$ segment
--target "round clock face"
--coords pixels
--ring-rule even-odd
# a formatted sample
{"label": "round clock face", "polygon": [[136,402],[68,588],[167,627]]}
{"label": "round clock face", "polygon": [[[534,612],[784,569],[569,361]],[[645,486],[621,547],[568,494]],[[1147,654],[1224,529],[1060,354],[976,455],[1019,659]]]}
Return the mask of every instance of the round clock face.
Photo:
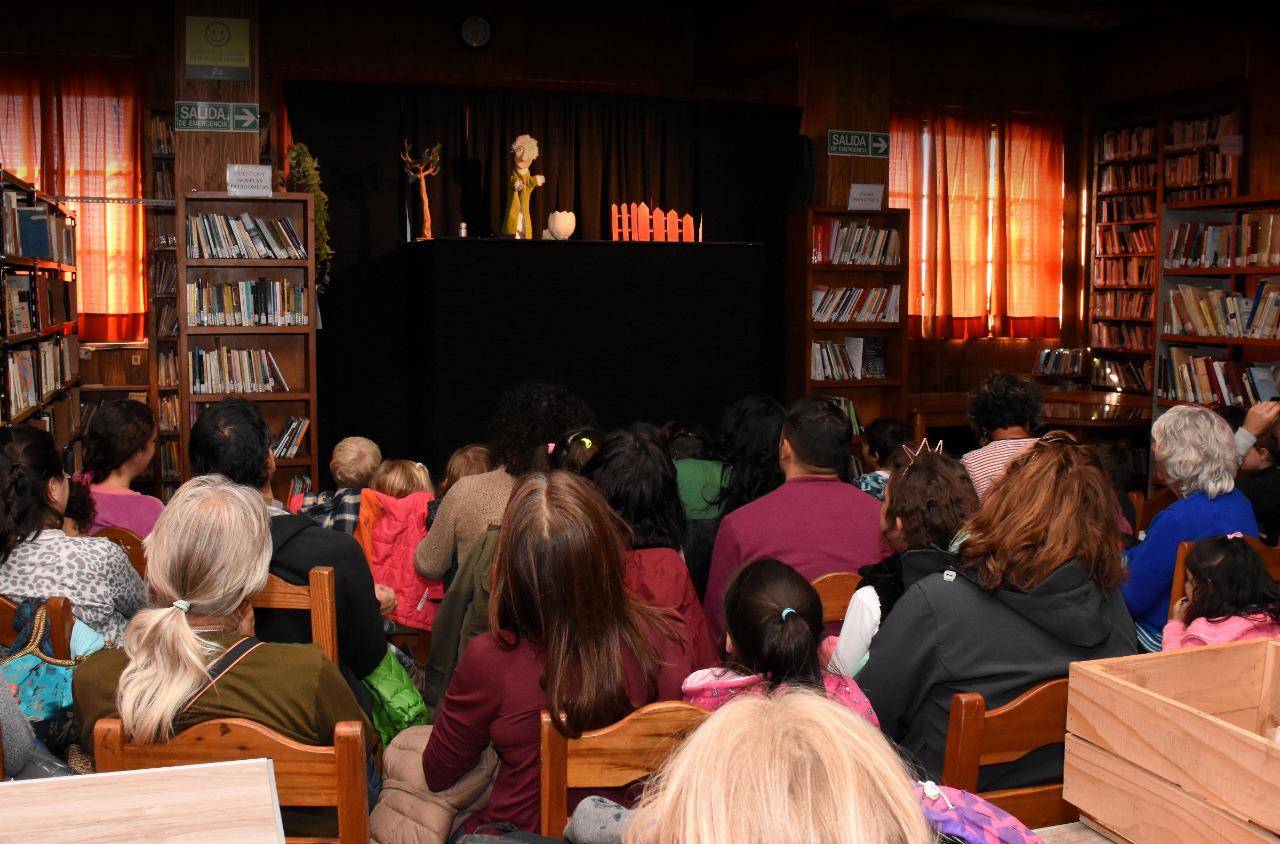
{"label": "round clock face", "polygon": [[474,49],[479,49],[488,45],[492,36],[492,26],[486,18],[478,15],[472,15],[462,21],[460,29],[461,38],[466,45]]}

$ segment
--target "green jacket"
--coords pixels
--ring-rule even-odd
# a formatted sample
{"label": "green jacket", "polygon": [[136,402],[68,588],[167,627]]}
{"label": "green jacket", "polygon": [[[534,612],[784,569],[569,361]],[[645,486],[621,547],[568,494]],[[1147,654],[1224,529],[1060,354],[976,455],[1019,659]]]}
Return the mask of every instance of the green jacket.
{"label": "green jacket", "polygon": [[496,550],[499,527],[491,524],[483,535],[475,541],[463,560],[433,619],[431,648],[426,668],[426,687],[422,695],[431,711],[430,722],[433,723],[456,665],[470,640],[488,629],[488,608],[491,579],[491,564]]}
{"label": "green jacket", "polygon": [[373,723],[381,737],[383,747],[388,746],[398,733],[411,726],[423,725],[428,722],[428,713],[421,694],[392,650],[388,648],[381,662],[362,682],[369,691],[374,701],[372,717]]}

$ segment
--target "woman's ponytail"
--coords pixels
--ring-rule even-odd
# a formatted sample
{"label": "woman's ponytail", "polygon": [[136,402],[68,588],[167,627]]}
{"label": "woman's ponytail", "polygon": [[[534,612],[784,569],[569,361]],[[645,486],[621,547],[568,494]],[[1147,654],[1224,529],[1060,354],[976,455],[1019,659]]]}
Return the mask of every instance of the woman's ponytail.
{"label": "woman's ponytail", "polygon": [[129,623],[124,642],[128,664],[121,675],[118,687],[117,704],[129,741],[150,743],[167,740],[172,734],[173,723],[182,708],[207,680],[206,665],[221,649],[196,634],[189,625],[185,611],[176,606],[141,610]]}

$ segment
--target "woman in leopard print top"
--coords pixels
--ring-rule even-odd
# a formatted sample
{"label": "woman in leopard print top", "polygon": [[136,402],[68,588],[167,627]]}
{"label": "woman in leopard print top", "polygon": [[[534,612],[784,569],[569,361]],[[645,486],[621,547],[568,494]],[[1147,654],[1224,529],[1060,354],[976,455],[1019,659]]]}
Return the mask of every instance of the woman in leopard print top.
{"label": "woman in leopard print top", "polygon": [[69,494],[69,482],[52,436],[47,431],[25,426],[0,429],[0,494],[4,498],[0,516],[0,593],[13,600],[65,596],[72,602],[74,615],[109,641],[119,641],[130,618],[145,605],[145,585],[119,547],[107,539],[68,536],[59,529]]}

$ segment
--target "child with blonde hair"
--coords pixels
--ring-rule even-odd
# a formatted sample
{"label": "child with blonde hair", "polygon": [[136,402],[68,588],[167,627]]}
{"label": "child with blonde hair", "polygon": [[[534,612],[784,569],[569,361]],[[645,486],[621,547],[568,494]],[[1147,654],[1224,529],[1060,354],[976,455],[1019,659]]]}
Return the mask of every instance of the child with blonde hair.
{"label": "child with blonde hair", "polygon": [[356,436],[342,439],[334,448],[330,463],[330,470],[336,489],[305,494],[295,512],[311,517],[324,526],[353,535],[359,522],[361,492],[370,482],[374,473],[383,461],[379,446],[368,438]]}
{"label": "child with blonde hair", "polygon": [[[397,459],[383,461],[372,474],[367,488],[362,491],[359,519],[355,537],[365,551],[385,615],[392,621],[415,629],[430,630],[436,608],[444,593],[443,581],[424,579],[413,567],[413,551],[428,532],[427,514],[434,495],[430,473],[422,464],[414,461]],[[388,591],[394,592],[394,606],[389,608]]]}

